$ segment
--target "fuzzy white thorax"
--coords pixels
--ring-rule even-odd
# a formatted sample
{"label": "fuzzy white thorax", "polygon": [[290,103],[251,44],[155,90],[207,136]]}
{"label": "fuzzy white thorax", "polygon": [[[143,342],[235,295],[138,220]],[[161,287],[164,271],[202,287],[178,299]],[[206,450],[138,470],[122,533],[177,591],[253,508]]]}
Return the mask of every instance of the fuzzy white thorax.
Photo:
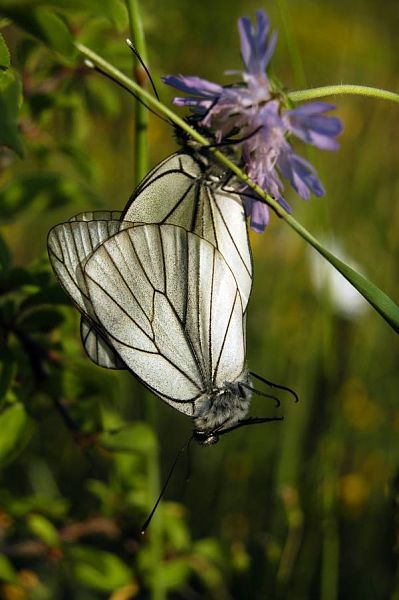
{"label": "fuzzy white thorax", "polygon": [[248,374],[246,373],[234,382],[226,382],[224,386],[219,388],[214,389],[210,392],[205,394],[198,400],[195,414],[193,418],[196,430],[204,433],[211,432],[221,427],[224,429],[232,426],[244,418],[248,411],[251,398],[251,392],[248,388]]}

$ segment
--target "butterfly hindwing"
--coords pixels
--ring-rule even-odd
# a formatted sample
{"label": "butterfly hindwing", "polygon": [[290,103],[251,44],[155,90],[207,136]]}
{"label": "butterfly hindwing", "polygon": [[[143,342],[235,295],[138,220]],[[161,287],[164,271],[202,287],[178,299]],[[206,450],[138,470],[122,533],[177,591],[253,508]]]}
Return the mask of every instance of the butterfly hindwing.
{"label": "butterfly hindwing", "polygon": [[80,325],[80,331],[82,343],[87,356],[96,364],[104,368],[121,370],[126,368],[123,363],[116,353],[112,346],[108,343],[104,337],[87,318],[82,315]]}
{"label": "butterfly hindwing", "polygon": [[98,247],[105,240],[119,231],[120,223],[117,219],[121,214],[117,212],[102,211],[96,212],[80,213],[68,221],[52,228],[48,236],[48,251],[51,263],[55,273],[62,286],[82,314],[81,331],[82,342],[86,352],[91,360],[100,366],[116,369],[124,368],[123,364],[117,356],[114,350],[92,325],[96,318],[88,294],[82,269],[87,259]]}

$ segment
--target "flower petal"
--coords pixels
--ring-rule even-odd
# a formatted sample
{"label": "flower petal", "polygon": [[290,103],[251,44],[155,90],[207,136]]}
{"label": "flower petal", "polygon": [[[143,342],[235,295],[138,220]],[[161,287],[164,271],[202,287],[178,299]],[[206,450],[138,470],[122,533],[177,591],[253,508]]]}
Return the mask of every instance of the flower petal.
{"label": "flower petal", "polygon": [[244,196],[245,202],[245,207],[246,213],[250,218],[250,223],[251,229],[258,233],[262,233],[268,225],[269,221],[269,210],[267,204],[250,196]]}
{"label": "flower petal", "polygon": [[308,143],[325,150],[336,150],[339,146],[337,142],[334,138],[342,132],[342,123],[338,118],[324,115],[323,113],[335,108],[332,105],[320,102],[311,102],[303,105],[294,109],[285,111],[284,116],[284,120],[289,130],[300,139]]}
{"label": "flower petal", "polygon": [[310,196],[310,192],[317,196],[321,196],[325,194],[324,188],[318,178],[315,170],[309,162],[297,155],[292,151],[280,154],[277,163],[279,168],[284,177],[288,179],[293,187],[302,199],[307,200]]}
{"label": "flower petal", "polygon": [[162,81],[168,85],[187,93],[196,95],[201,97],[213,99],[221,94],[223,90],[222,86],[196,76],[190,76],[176,75],[178,76],[169,75],[162,77]]}
{"label": "flower petal", "polygon": [[246,75],[250,74],[255,75],[264,75],[265,70],[267,65],[270,60],[274,50],[277,38],[275,32],[269,42],[268,40],[269,28],[269,19],[264,11],[257,11],[256,15],[257,19],[257,26],[255,30],[249,18],[245,17],[239,19],[238,24],[240,39],[241,55],[246,71]]}

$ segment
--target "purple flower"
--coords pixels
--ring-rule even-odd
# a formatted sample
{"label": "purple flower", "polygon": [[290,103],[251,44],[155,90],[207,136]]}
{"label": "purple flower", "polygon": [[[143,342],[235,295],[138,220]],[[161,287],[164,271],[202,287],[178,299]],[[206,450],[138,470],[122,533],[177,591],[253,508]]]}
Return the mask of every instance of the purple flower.
{"label": "purple flower", "polygon": [[[283,95],[273,88],[266,73],[277,39],[276,33],[269,35],[269,21],[264,11],[257,11],[257,27],[253,26],[247,17],[239,19],[238,25],[244,71],[240,72],[241,82],[232,86],[221,86],[198,77],[168,76],[163,78],[164,82],[192,96],[176,97],[173,102],[180,106],[187,106],[200,118],[199,125],[209,128],[215,139],[219,141],[236,134],[237,146],[240,150],[245,171],[252,180],[280,203],[288,211],[292,210],[283,196],[284,188],[281,177],[288,181],[302,199],[308,199],[311,193],[317,196],[324,195],[324,190],[312,165],[293,151],[289,140],[293,135],[302,141],[324,150],[335,150],[339,147],[335,137],[343,130],[340,119],[324,114],[334,109],[332,105],[321,102],[310,102],[289,110]],[[247,213],[250,217],[251,227],[256,231],[263,231],[269,220],[268,206],[257,197],[247,185],[241,191],[245,199]]]}

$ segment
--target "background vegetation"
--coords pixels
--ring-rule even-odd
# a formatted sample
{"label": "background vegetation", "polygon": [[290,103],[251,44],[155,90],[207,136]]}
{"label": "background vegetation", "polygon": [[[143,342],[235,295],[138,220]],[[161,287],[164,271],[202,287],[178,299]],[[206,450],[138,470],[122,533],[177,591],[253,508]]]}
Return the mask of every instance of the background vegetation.
{"label": "background vegetation", "polygon": [[[254,288],[248,315],[248,360],[251,370],[295,388],[302,402],[283,401],[284,422],[236,431],[211,449],[191,448],[191,480],[185,484],[187,461],[181,460],[164,500],[144,538],[139,531],[176,453],[190,435],[191,422],[150,395],[128,374],[97,369],[83,354],[79,338],[78,317],[52,275],[46,255],[46,236],[50,227],[85,209],[123,209],[134,186],[134,100],[119,88],[85,67],[73,50],[70,33],[124,71],[131,72],[132,58],[124,43],[129,28],[124,4],[118,0],[0,0],[1,29],[12,56],[0,42],[0,191],[0,409],[0,597],[5,600],[184,599],[399,599],[397,564],[399,457],[398,353],[396,336],[386,323],[320,261],[295,234],[275,218],[263,236],[251,235],[255,270]],[[338,97],[338,113],[345,125],[338,154],[308,153],[326,187],[327,197],[306,203],[292,197],[297,219],[356,265],[392,297],[398,297],[397,268],[399,249],[398,106],[383,101]],[[290,90],[345,81],[398,89],[399,57],[396,2],[354,1],[275,0],[264,5],[280,35],[272,69]],[[148,0],[141,6],[151,71],[156,81],[166,73],[196,74],[219,82],[223,70],[240,68],[236,19],[262,7],[254,1],[183,3],[176,0]],[[151,115],[148,142],[151,166],[176,148],[170,128]],[[271,408],[263,399],[254,399],[254,414],[267,415]],[[61,415],[64,405],[73,419],[69,429]],[[164,102],[170,102],[172,92],[158,84]]]}

